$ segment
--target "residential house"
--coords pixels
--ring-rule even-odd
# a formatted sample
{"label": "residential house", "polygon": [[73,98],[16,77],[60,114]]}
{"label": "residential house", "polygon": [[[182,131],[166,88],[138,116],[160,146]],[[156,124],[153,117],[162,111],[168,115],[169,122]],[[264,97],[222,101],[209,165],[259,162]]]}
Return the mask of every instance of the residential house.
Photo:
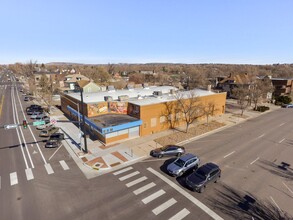
{"label": "residential house", "polygon": [[72,91],[74,91],[76,86],[78,85],[77,82],[82,80],[90,82],[90,79],[85,76],[84,76],[80,74],[72,74],[65,76],[64,85],[64,86],[63,90]]}
{"label": "residential house", "polygon": [[98,92],[102,90],[102,88],[98,85],[92,81],[82,80],[81,80],[77,82],[78,86],[82,88],[83,88],[83,92],[85,93],[89,93]]}
{"label": "residential house", "polygon": [[288,96],[292,95],[293,89],[293,78],[272,78],[272,83],[274,87],[274,89],[273,96],[277,97],[278,96],[286,95]]}

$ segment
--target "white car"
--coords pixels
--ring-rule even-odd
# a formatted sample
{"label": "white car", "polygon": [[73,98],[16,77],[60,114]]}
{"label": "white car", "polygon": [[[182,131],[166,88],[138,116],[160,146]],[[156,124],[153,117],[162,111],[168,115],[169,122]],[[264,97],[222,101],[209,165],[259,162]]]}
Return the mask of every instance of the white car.
{"label": "white car", "polygon": [[35,128],[38,130],[42,130],[49,127],[53,126],[53,124],[49,123],[47,123],[49,124],[39,125]]}
{"label": "white car", "polygon": [[38,117],[44,117],[45,116],[44,113],[40,112],[34,112],[31,116],[30,118],[32,119],[36,119]]}

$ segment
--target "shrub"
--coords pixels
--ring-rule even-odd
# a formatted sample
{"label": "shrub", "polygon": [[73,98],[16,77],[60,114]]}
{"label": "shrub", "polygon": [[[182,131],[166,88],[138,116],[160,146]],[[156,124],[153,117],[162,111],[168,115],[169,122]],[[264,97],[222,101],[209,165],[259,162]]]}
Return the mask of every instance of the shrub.
{"label": "shrub", "polygon": [[270,109],[268,106],[257,106],[257,108],[253,110],[257,111],[264,112]]}
{"label": "shrub", "polygon": [[276,105],[280,105],[287,104],[291,103],[292,99],[288,96],[280,96],[276,98],[275,103]]}

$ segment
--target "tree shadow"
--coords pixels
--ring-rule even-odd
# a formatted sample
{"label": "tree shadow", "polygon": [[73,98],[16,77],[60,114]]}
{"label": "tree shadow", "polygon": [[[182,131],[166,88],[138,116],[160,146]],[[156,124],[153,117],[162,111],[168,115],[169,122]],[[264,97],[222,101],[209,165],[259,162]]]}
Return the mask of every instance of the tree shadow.
{"label": "tree shadow", "polygon": [[282,162],[278,165],[273,162],[265,160],[260,160],[260,164],[257,165],[264,169],[275,175],[276,175],[289,180],[293,180],[293,170],[291,167],[290,169],[290,164],[286,163],[287,162]]}
{"label": "tree shadow", "polygon": [[222,184],[220,189],[215,189],[217,196],[208,200],[211,206],[230,216],[234,219],[248,219],[267,220],[265,219],[272,220],[286,220],[293,219],[289,214],[281,210],[268,200],[261,200],[251,194],[247,192],[241,192],[227,185]]}

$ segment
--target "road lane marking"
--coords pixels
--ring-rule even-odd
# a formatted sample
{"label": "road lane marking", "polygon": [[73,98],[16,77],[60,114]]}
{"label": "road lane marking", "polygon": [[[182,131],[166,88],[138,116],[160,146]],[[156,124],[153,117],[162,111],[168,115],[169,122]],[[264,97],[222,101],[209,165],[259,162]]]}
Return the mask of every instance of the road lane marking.
{"label": "road lane marking", "polygon": [[201,209],[214,219],[218,220],[222,220],[224,219],[210,209],[205,205],[190,194],[177,185],[167,178],[158,172],[153,169],[149,167],[149,168],[146,169],[161,179],[184,196]]}
{"label": "road lane marking", "polygon": [[224,156],[224,158],[225,158],[233,154],[234,153],[236,152],[234,151]]}
{"label": "road lane marking", "polygon": [[18,184],[18,182],[17,173],[15,172],[11,173],[10,174],[10,180],[11,186],[14,185]]}
{"label": "road lane marking", "polygon": [[271,195],[270,197],[271,199],[281,213],[281,210],[277,203],[275,201],[272,197]]}
{"label": "road lane marking", "polygon": [[45,166],[46,170],[49,175],[54,173],[54,172],[50,164],[48,163],[47,163],[43,166]]}
{"label": "road lane marking", "polygon": [[127,187],[130,187],[141,182],[142,182],[148,178],[146,176],[142,176],[144,177],[141,177],[133,181],[126,184]]}
{"label": "road lane marking", "polygon": [[165,191],[161,189],[161,190],[158,191],[143,199],[142,200],[143,203],[146,204],[147,204],[152,201],[164,194],[166,193]]}
{"label": "road lane marking", "polygon": [[156,184],[152,182],[148,184],[132,192],[136,195],[138,195],[148,190],[149,189],[150,189],[155,186],[156,186]]}
{"label": "road lane marking", "polygon": [[285,140],[285,139],[285,138],[280,141],[278,142],[281,143]]}
{"label": "road lane marking", "polygon": [[34,179],[34,174],[33,176],[32,169],[30,168],[26,169],[25,170],[26,176],[28,181]]}
{"label": "road lane marking", "polygon": [[0,177],[0,190],[1,188],[1,175]]}
{"label": "road lane marking", "polygon": [[284,125],[286,123],[282,123],[278,126],[280,127]]}
{"label": "road lane marking", "polygon": [[139,171],[135,171],[135,172],[129,174],[119,178],[120,181],[123,181],[134,176],[139,174],[140,172]]}
{"label": "road lane marking", "polygon": [[151,211],[156,215],[157,215],[164,211],[176,203],[178,202],[173,198],[170,199],[156,208]]}
{"label": "road lane marking", "polygon": [[118,175],[122,173],[126,172],[133,169],[133,167],[128,167],[126,168],[113,173],[113,175]]}
{"label": "road lane marking", "polygon": [[285,187],[293,194],[293,191],[283,182],[282,182]]}
{"label": "road lane marking", "polygon": [[59,162],[64,170],[69,170],[69,168],[65,161],[63,160],[59,161]]}
{"label": "road lane marking", "polygon": [[256,138],[260,138],[264,136],[265,136],[265,133],[261,135]]}
{"label": "road lane marking", "polygon": [[251,165],[256,162],[256,161],[260,159],[258,156],[255,160],[250,163],[250,165]]}
{"label": "road lane marking", "polygon": [[183,209],[172,217],[168,219],[171,220],[181,220],[187,216],[190,212],[185,208]]}
{"label": "road lane marking", "polygon": [[59,150],[63,145],[62,143],[55,151],[48,160],[52,160],[51,159]]}

